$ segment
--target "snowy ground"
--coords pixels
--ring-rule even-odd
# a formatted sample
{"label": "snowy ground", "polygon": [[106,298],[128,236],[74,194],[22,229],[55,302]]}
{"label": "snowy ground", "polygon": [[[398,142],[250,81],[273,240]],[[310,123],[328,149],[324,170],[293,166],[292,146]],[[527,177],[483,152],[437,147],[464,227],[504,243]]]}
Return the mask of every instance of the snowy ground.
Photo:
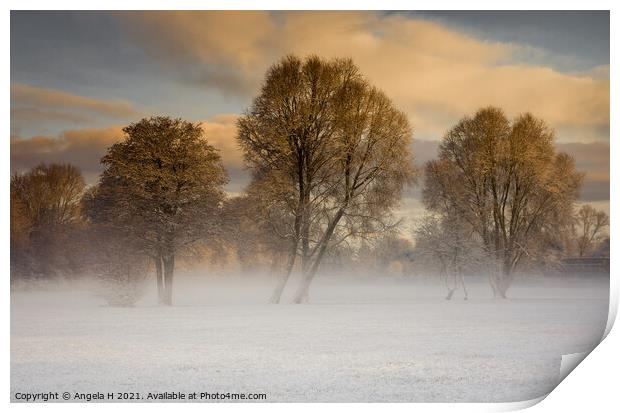
{"label": "snowy ground", "polygon": [[453,301],[445,301],[441,284],[403,280],[339,280],[320,277],[312,287],[310,305],[265,305],[271,285],[250,279],[225,281],[178,276],[175,307],[157,307],[151,294],[134,308],[111,308],[83,288],[43,291],[13,291],[11,306],[11,398],[18,392],[202,392],[267,393],[267,401],[307,402],[330,401],[506,402],[528,400],[549,392],[558,382],[561,355],[590,350],[600,342],[608,312],[608,282],[601,280],[594,283],[536,279],[514,284],[508,300],[493,300],[484,280],[470,282],[470,301],[463,301],[458,294]]}

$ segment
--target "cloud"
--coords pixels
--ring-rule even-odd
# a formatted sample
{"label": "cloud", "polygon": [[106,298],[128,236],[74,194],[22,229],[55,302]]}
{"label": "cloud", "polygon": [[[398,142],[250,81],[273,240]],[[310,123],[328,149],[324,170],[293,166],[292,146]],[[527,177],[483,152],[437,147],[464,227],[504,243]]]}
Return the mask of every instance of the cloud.
{"label": "cloud", "polygon": [[559,150],[567,153],[575,158],[577,170],[587,173],[582,188],[580,199],[586,202],[592,202],[609,201],[610,197],[610,144],[599,142],[591,143],[559,143],[556,145]]}
{"label": "cloud", "polygon": [[[200,11],[172,11],[168,12],[151,11],[147,12],[120,12],[116,14],[124,25],[125,31],[148,51],[163,58],[162,63],[196,81],[234,93],[246,93],[255,87],[261,75],[256,70],[262,71],[270,59],[266,54],[269,44],[273,39],[275,24],[269,12],[239,12],[223,11],[215,13]],[[206,64],[199,67],[195,64]],[[187,66],[187,62],[194,63]]]}
{"label": "cloud", "polygon": [[57,137],[47,136],[37,136],[26,139],[21,138],[15,135],[11,136],[11,171],[16,172],[23,172],[42,162],[47,163],[70,163],[80,168],[89,183],[94,183],[101,170],[100,160],[107,148],[123,136],[122,126],[112,126],[107,128],[94,128],[74,129],[63,131]]}
{"label": "cloud", "polygon": [[201,122],[202,128],[209,143],[219,149],[222,157],[227,165],[239,168],[243,168],[243,156],[236,140],[236,135],[237,131],[236,126],[238,115],[234,114],[220,114]]}
{"label": "cloud", "polygon": [[[104,128],[84,128],[64,130],[56,136],[40,135],[25,139],[15,135],[11,136],[11,171],[16,172],[23,172],[42,162],[47,163],[70,163],[80,168],[89,184],[95,183],[102,169],[100,160],[109,146],[123,138],[122,126],[117,125]],[[238,192],[242,190],[249,179],[249,174],[244,170],[242,154],[235,141],[237,115],[231,114],[221,114],[201,122],[207,141],[218,149],[231,179],[227,189]]]}
{"label": "cloud", "polygon": [[465,114],[473,113],[477,108],[491,104],[501,106],[511,115],[529,111],[546,120],[559,130],[577,130],[591,140],[606,140],[608,136],[605,131],[609,124],[609,84],[608,67],[599,67],[583,73],[564,73],[539,64],[527,63],[519,60],[529,47],[517,44],[484,41],[436,22],[373,12],[128,12],[119,14],[123,26],[138,44],[194,81],[230,94],[255,95],[268,66],[287,53],[306,55],[314,53],[327,57],[344,56],[352,57],[369,79],[392,97],[398,106],[407,112],[417,132],[424,138],[438,138],[453,123]]}
{"label": "cloud", "polygon": [[57,119],[62,117],[75,119],[84,118],[84,113],[112,118],[123,119],[131,118],[140,115],[131,103],[123,100],[110,100],[98,99],[72,94],[61,90],[37,87],[14,82],[11,86],[11,97],[12,115],[22,116],[28,116],[32,119],[36,118],[44,120],[52,117]]}
{"label": "cloud", "polygon": [[221,114],[210,118],[202,123],[202,127],[205,133],[205,136],[209,143],[216,147],[220,152],[221,157],[230,179],[230,181],[226,188],[229,193],[241,193],[250,180],[250,174],[244,167],[242,151],[237,144],[236,137],[236,121],[239,115],[233,114]]}
{"label": "cloud", "polygon": [[90,117],[78,114],[48,110],[44,110],[33,108],[11,108],[11,121],[19,123],[44,122],[59,122],[77,124],[82,124],[90,122],[92,120]]}

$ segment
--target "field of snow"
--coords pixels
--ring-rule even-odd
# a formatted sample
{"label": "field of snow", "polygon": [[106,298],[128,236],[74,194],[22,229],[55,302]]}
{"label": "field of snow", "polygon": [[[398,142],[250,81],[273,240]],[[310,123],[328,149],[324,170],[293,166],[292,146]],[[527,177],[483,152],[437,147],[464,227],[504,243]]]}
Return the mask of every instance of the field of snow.
{"label": "field of snow", "polygon": [[16,392],[155,392],[266,393],[270,402],[372,402],[503,402],[528,400],[548,393],[558,383],[561,355],[590,350],[599,343],[608,318],[608,280],[590,282],[535,278],[526,282],[517,280],[507,300],[493,300],[485,280],[470,280],[470,299],[464,302],[458,292],[452,301],[443,300],[445,292],[439,283],[400,279],[343,279],[317,278],[310,295],[310,305],[266,305],[272,288],[268,282],[250,279],[208,279],[179,275],[176,280],[174,307],[157,307],[152,291],[134,308],[112,308],[84,287],[58,288],[41,291],[13,290],[11,300],[11,396],[14,401]]}

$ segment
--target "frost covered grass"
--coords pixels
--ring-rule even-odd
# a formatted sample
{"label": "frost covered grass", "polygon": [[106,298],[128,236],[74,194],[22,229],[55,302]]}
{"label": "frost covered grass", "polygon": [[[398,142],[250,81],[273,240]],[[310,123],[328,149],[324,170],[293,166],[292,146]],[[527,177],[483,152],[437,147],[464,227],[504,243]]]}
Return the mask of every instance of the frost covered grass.
{"label": "frost covered grass", "polygon": [[388,279],[332,279],[320,276],[312,287],[309,305],[266,305],[273,283],[255,279],[206,279],[180,274],[176,281],[175,307],[157,307],[154,290],[133,308],[111,308],[85,288],[60,288],[43,291],[13,291],[11,299],[11,396],[19,392],[208,392],[267,393],[267,401],[302,402],[336,401],[435,402],[503,402],[527,400],[548,393],[558,383],[561,355],[590,350],[600,342],[608,312],[608,280],[585,281],[548,279],[517,280],[507,300],[493,300],[485,280],[470,280],[470,299],[464,302],[457,293],[451,302],[444,299],[445,292],[439,283]]}

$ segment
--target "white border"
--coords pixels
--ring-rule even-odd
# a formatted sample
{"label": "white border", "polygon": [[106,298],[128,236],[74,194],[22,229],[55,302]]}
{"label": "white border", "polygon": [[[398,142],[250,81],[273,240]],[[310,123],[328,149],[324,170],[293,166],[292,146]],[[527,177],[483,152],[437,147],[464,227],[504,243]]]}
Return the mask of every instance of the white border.
{"label": "white border", "polygon": [[[562,382],[542,403],[538,403],[541,399],[516,403],[482,404],[273,404],[189,404],[169,406],[165,404],[10,404],[9,386],[10,374],[10,323],[9,252],[9,200],[10,148],[3,152],[5,174],[1,184],[4,201],[1,206],[3,223],[1,257],[4,267],[4,286],[5,296],[2,317],[2,330],[5,334],[2,343],[2,362],[3,370],[1,387],[4,391],[4,401],[12,410],[41,409],[52,412],[79,411],[106,411],[112,407],[121,411],[133,411],[147,409],[151,411],[167,411],[181,407],[191,411],[216,411],[245,410],[272,412],[296,410],[303,411],[354,409],[362,413],[376,409],[409,412],[413,409],[420,411],[507,411],[525,408],[534,405],[531,411],[557,411],[566,412],[590,410],[595,411],[617,411],[620,406],[616,395],[617,391],[620,341],[620,335],[615,328],[609,332],[617,313],[619,285],[615,258],[611,263],[611,288],[610,315],[607,327],[608,336],[579,367]],[[337,10],[350,8],[372,10],[461,10],[466,6],[471,9],[512,10],[586,9],[611,10],[611,68],[617,68],[617,55],[612,47],[617,44],[616,16],[617,2],[599,0],[554,2],[537,0],[507,1],[434,1],[420,2],[389,0],[379,2],[366,0],[352,1],[304,0],[295,2],[234,0],[218,2],[193,0],[160,1],[132,0],[111,0],[104,3],[58,0],[52,3],[48,1],[9,1],[4,2],[8,7],[2,16],[0,25],[4,39],[1,46],[4,63],[0,68],[5,84],[5,97],[2,102],[5,145],[9,146],[10,126],[10,109],[7,91],[10,87],[10,10],[34,10],[43,9],[86,10],[115,9],[119,10],[182,9],[196,10],[205,9],[265,9],[276,10],[280,9],[305,10],[314,9]],[[618,95],[618,89],[613,70],[611,73],[611,111],[614,115],[615,99]],[[612,185],[610,211],[612,223],[617,211],[611,211],[618,203],[618,196]],[[619,165],[611,162],[611,182],[618,182]],[[617,120],[612,116],[610,137],[618,136]],[[618,153],[618,144],[611,138],[611,156]],[[611,256],[618,257],[616,243],[611,242]],[[620,235],[613,224],[611,230],[613,240]]]}

